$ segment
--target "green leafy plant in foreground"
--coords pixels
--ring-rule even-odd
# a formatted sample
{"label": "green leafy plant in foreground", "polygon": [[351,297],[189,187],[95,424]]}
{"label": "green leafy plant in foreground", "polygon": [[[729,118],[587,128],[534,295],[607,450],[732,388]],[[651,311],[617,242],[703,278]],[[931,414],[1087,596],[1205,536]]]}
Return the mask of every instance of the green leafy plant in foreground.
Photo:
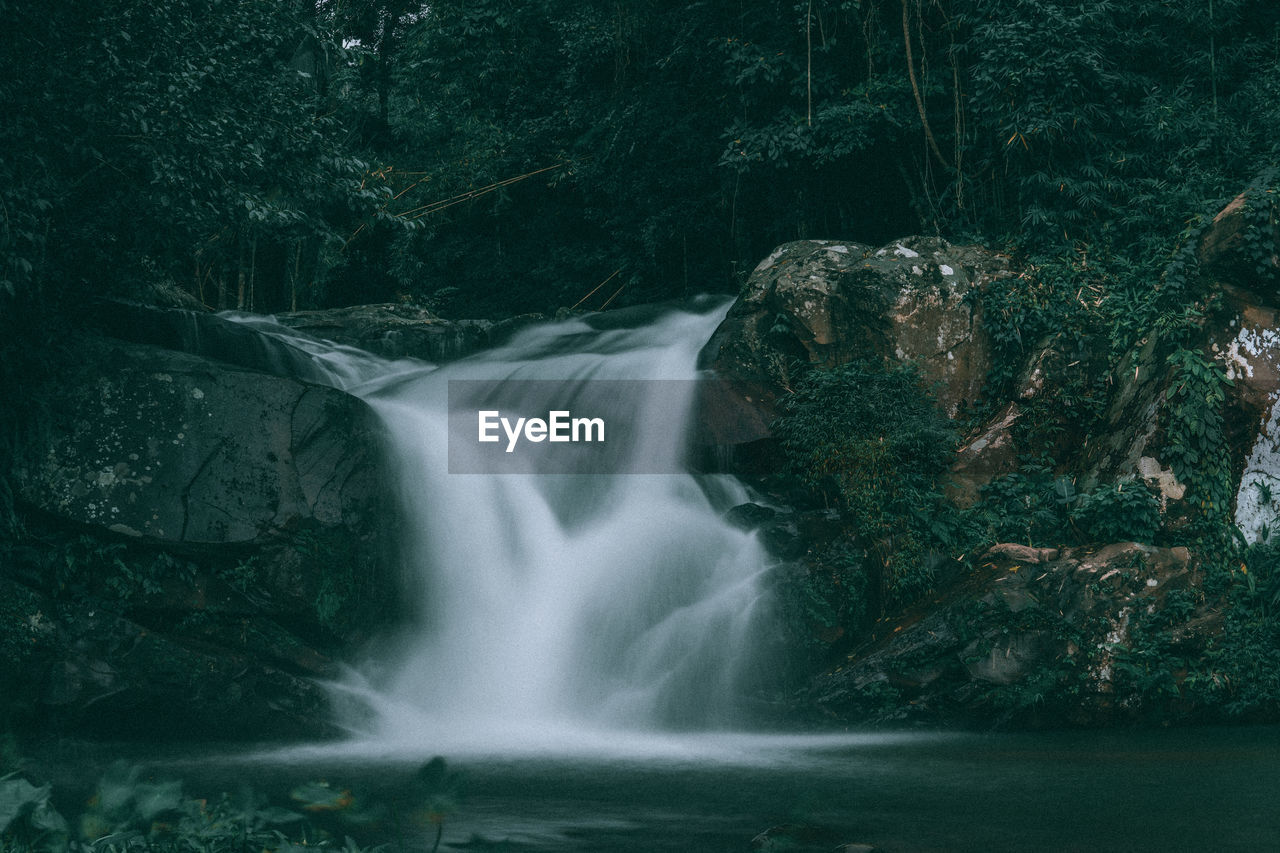
{"label": "green leafy plant in foreground", "polygon": [[[184,795],[180,781],[147,781],[139,768],[119,761],[104,773],[79,819],[70,821],[54,807],[52,784],[36,785],[15,773],[0,778],[0,853],[149,853],[153,851],[192,853],[289,853],[320,848],[355,853],[383,850],[386,845],[362,846],[345,832],[375,831],[384,810],[364,805],[347,789],[316,781],[299,785],[289,794],[294,808],[271,805],[248,789],[235,796],[224,794],[212,801]],[[445,819],[457,809],[459,778],[438,756],[422,767],[410,782],[416,809],[409,817],[415,823],[433,828],[433,850],[438,849]]]}

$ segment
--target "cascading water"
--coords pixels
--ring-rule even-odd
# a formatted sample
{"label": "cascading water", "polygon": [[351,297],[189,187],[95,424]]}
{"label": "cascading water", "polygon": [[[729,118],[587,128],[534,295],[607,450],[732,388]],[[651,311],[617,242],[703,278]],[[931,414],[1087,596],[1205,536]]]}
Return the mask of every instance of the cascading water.
{"label": "cascading water", "polygon": [[389,428],[406,526],[405,553],[412,567],[420,613],[394,655],[363,686],[347,685],[372,711],[373,736],[390,742],[463,741],[524,745],[596,731],[715,728],[734,724],[743,686],[759,676],[755,637],[768,610],[760,579],[769,562],[756,537],[723,521],[724,510],[749,498],[733,478],[669,474],[449,474],[448,394],[449,380],[484,380],[501,385],[553,379],[571,390],[604,380],[671,380],[659,404],[642,396],[618,402],[651,471],[681,469],[692,424],[697,354],[728,310],[724,303],[658,313],[648,324],[628,324],[606,315],[532,327],[506,345],[441,367],[410,361],[388,362],[360,351],[307,339],[262,320],[256,328],[305,352],[311,369],[369,402]]}

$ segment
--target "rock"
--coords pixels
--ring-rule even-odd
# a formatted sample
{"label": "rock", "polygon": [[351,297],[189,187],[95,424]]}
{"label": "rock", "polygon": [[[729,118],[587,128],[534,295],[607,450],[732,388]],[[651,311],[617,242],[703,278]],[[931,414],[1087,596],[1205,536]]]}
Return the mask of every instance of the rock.
{"label": "rock", "polygon": [[[274,321],[303,335],[361,349],[386,358],[412,358],[432,362],[450,361],[502,343],[522,329],[545,318],[537,314],[522,315],[497,322],[485,320],[445,320],[420,307],[386,304],[313,311],[288,312],[271,317],[248,315],[258,321]],[[314,362],[252,324],[233,321],[227,316],[165,302],[147,303],[119,300],[101,300],[90,303],[83,319],[94,328],[111,337],[182,351],[283,377],[325,383],[325,377],[317,371]]]}
{"label": "rock", "polygon": [[910,237],[878,249],[855,243],[800,241],[779,246],[750,276],[742,295],[703,352],[702,360],[726,383],[720,397],[737,396],[737,403],[722,399],[704,415],[707,433],[729,443],[745,444],[767,438],[777,398],[786,392],[806,365],[831,367],[856,359],[913,360],[920,366],[926,383],[936,385],[939,405],[950,415],[979,399],[990,362],[989,346],[976,302],[966,297],[988,279],[1012,274],[1007,258],[973,246],[954,246],[936,238]]}
{"label": "rock", "polygon": [[751,849],[759,851],[810,851],[826,853],[839,843],[839,835],[829,828],[805,824],[781,824],[769,828],[755,836],[751,841]]}
{"label": "rock", "polygon": [[978,503],[980,489],[995,479],[1017,470],[1018,456],[1012,430],[1021,412],[1016,403],[1009,403],[986,425],[978,436],[968,441],[956,451],[956,459],[951,468],[949,481],[946,486],[948,498],[957,506],[966,508]]}
{"label": "rock", "polygon": [[16,470],[20,496],[28,503],[62,518],[126,535],[176,543],[265,544],[310,524],[344,528],[363,535],[376,526],[383,501],[378,447],[382,439],[380,423],[363,402],[334,390],[233,368],[185,354],[124,343],[85,343],[74,361],[63,365],[56,388],[47,389],[48,416]]}
{"label": "rock", "polygon": [[[1280,254],[1276,251],[1280,243],[1280,228],[1272,214],[1276,201],[1258,189],[1251,188],[1237,196],[1217,214],[1200,240],[1197,253],[1202,268],[1217,280],[1265,294],[1280,273]],[[1269,248],[1259,255],[1259,247],[1269,243]]]}
{"label": "rock", "polygon": [[1137,469],[1137,474],[1147,486],[1153,488],[1163,501],[1180,501],[1186,496],[1186,485],[1180,482],[1170,467],[1162,467],[1158,460],[1147,456],[1143,456],[1138,458]]}
{"label": "rock", "polygon": [[[1121,663],[1137,631],[1175,623],[1180,627],[1169,635],[1183,656],[1203,655],[1220,628],[1223,615],[1202,602],[1170,623],[1164,615],[1176,596],[1178,609],[1199,600],[1197,563],[1185,547],[1162,548],[1136,543],[1116,543],[1099,548],[1058,551],[1003,542],[981,556],[976,574],[944,597],[932,602],[923,615],[916,613],[877,626],[878,639],[814,681],[810,698],[834,717],[848,721],[870,718],[904,720],[995,723],[1002,714],[1023,724],[1099,724],[1127,719],[1141,711],[1155,715],[1152,693]],[[1175,713],[1193,712],[1177,708],[1176,690],[1162,694]],[[1176,675],[1169,673],[1170,687],[1176,687]]]}
{"label": "rock", "polygon": [[445,321],[423,308],[393,304],[381,304],[315,311],[300,311],[275,315],[275,319],[283,325],[315,337],[351,346],[389,358],[410,357],[432,362],[453,360],[489,346],[494,323],[478,320]]}
{"label": "rock", "polygon": [[[1192,344],[1219,363],[1231,383],[1225,388],[1224,425],[1232,481],[1234,519],[1250,543],[1280,526],[1280,503],[1272,505],[1270,495],[1273,487],[1280,488],[1280,456],[1274,449],[1280,417],[1276,404],[1280,397],[1280,311],[1241,288],[1223,284],[1221,308]],[[1168,402],[1180,379],[1167,360],[1174,346],[1155,337],[1142,341],[1111,376],[1116,389],[1105,416],[1107,428],[1099,432],[1083,456],[1083,489],[1136,476],[1158,491],[1168,527],[1176,526],[1186,514],[1187,485],[1177,478],[1165,448],[1170,412]]]}
{"label": "rock", "polygon": [[1141,458],[1148,457],[1153,461],[1141,464],[1147,469],[1164,467],[1159,439],[1162,416],[1172,376],[1167,360],[1172,348],[1166,343],[1153,337],[1142,341],[1124,357],[1110,378],[1115,388],[1104,417],[1106,426],[1100,430],[1084,453],[1081,464],[1085,471],[1081,486],[1087,491],[1099,483],[1108,483],[1137,476]]}
{"label": "rock", "polygon": [[1048,337],[1040,342],[1035,355],[1026,364],[1019,376],[1017,384],[1016,398],[1023,401],[1028,401],[1041,396],[1052,374],[1061,374],[1060,353],[1054,348],[1054,337]]}
{"label": "rock", "polygon": [[1280,451],[1276,448],[1280,433],[1280,334],[1277,330],[1280,314],[1275,307],[1260,303],[1247,291],[1226,286],[1224,292],[1228,319],[1226,324],[1214,328],[1209,334],[1208,349],[1223,367],[1232,383],[1226,407],[1229,444],[1237,455],[1232,459],[1233,471],[1241,471],[1235,490],[1234,519],[1248,542],[1269,538],[1269,532],[1280,526],[1280,502],[1274,504],[1271,498],[1273,490],[1280,495]]}
{"label": "rock", "polygon": [[313,679],[335,677],[334,654],[352,651],[395,618],[399,579],[390,545],[396,524],[381,456],[382,426],[366,404],[341,392],[150,346],[85,337],[66,345],[49,373],[57,380],[38,390],[13,478],[27,536],[0,552],[7,632],[0,630],[0,647],[16,644],[9,671],[0,664],[0,680],[26,686],[0,696],[0,715],[36,725],[119,736],[161,731],[189,736],[270,737],[330,733],[326,696]]}
{"label": "rock", "polygon": [[198,312],[205,312],[210,310],[197,298],[171,281],[160,282],[154,281],[146,281],[138,287],[140,301],[146,304],[162,308],[174,308]]}
{"label": "rock", "polygon": [[[45,731],[71,731],[103,737],[138,739],[266,739],[335,736],[323,689],[315,682],[266,663],[251,654],[229,654],[222,650],[193,648],[114,614],[97,603],[52,600],[0,576],[0,595],[7,619],[0,631],[0,643],[10,652],[1,666],[7,690],[0,704],[10,722],[19,726],[37,724]],[[337,671],[330,663],[325,674],[331,676]]]}
{"label": "rock", "polygon": [[753,529],[764,525],[776,518],[778,511],[772,508],[753,503],[747,503],[733,507],[725,513],[725,519],[734,525],[743,529]]}
{"label": "rock", "polygon": [[990,547],[982,556],[982,563],[990,568],[1000,568],[1005,570],[1026,565],[1034,565],[1057,560],[1061,554],[1057,548],[1040,548],[1012,543],[1000,543]]}

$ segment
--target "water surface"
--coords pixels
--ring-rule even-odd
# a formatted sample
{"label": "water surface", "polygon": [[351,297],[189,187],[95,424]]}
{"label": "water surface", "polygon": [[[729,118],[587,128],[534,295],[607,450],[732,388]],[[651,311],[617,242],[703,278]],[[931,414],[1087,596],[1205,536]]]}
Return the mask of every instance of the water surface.
{"label": "water surface", "polygon": [[[464,780],[458,807],[445,822],[442,851],[747,851],[755,835],[781,823],[807,826],[819,840],[812,849],[833,849],[837,843],[866,843],[886,851],[1248,851],[1277,849],[1280,837],[1280,729],[1242,728],[1090,733],[966,734],[725,735],[585,737],[578,747],[548,739],[541,747],[513,751],[456,741],[444,756]],[[415,809],[408,780],[434,750],[389,749],[386,743],[356,743],[243,753],[187,749],[147,759],[148,772],[158,778],[183,778],[192,794],[234,789],[246,782],[284,802],[293,785],[320,778],[407,815]],[[429,850],[433,832],[387,822],[369,830],[373,841],[396,835],[408,849]],[[75,769],[64,769],[63,782],[91,778],[84,753],[77,753]]]}

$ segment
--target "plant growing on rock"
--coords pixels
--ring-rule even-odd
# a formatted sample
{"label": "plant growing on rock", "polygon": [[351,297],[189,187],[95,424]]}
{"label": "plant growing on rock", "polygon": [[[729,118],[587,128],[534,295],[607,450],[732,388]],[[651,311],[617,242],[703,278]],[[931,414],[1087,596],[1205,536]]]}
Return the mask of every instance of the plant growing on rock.
{"label": "plant growing on rock", "polygon": [[1152,543],[1161,524],[1160,506],[1157,499],[1144,484],[1128,478],[1111,486],[1103,486],[1081,497],[1071,516],[1072,521],[1088,542],[1111,542],[1132,541]]}
{"label": "plant growing on rock", "polygon": [[1174,386],[1168,395],[1168,416],[1166,454],[1178,479],[1189,485],[1192,503],[1200,510],[1200,533],[1220,533],[1227,520],[1233,497],[1233,477],[1223,415],[1226,388],[1232,384],[1219,363],[1197,350],[1179,347],[1168,359],[1177,372]]}
{"label": "plant growing on rock", "polygon": [[774,427],[789,466],[807,486],[834,502],[847,520],[849,533],[876,559],[879,574],[874,580],[882,605],[907,602],[927,590],[932,582],[930,552],[948,551],[958,537],[958,519],[942,500],[939,484],[958,439],[950,422],[935,406],[914,365],[899,365],[883,368],[860,360],[830,369],[812,371],[797,383],[795,392],[782,402],[783,414]]}

